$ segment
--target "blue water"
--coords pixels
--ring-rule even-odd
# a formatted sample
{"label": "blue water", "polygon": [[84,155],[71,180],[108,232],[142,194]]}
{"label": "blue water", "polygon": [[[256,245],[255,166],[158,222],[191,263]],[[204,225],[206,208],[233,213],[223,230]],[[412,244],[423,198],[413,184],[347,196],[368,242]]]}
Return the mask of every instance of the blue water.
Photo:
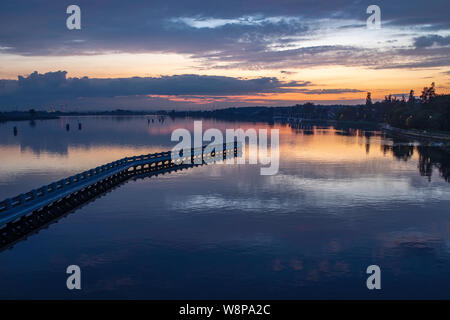
{"label": "blue water", "polygon": [[[130,181],[76,210],[55,223],[0,253],[0,298],[188,298],[268,298],[273,299],[290,298],[450,298],[450,214],[449,155],[439,150],[392,139],[373,129],[342,128],[322,125],[293,127],[286,124],[243,123],[203,120],[204,128],[264,128],[280,130],[280,170],[275,176],[260,176],[260,165],[242,164],[238,165],[214,164],[163,175]],[[175,128],[192,128],[192,118],[150,123],[143,117],[72,117],[55,120],[29,122],[11,122],[0,124],[0,198],[5,198],[104,163],[127,156],[168,150],[174,145],[169,136]],[[71,291],[66,288],[66,267],[73,264],[81,266],[83,289]],[[381,267],[381,290],[368,290],[366,268],[373,264]],[[18,129],[17,137],[12,133],[15,125]],[[82,122],[82,129],[78,131],[77,122]]]}

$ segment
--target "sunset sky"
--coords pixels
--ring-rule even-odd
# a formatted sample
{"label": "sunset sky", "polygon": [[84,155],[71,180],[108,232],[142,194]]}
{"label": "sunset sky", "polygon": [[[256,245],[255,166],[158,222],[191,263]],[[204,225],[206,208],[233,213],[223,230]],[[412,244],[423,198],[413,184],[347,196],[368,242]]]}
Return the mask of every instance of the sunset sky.
{"label": "sunset sky", "polygon": [[[368,90],[376,101],[389,94],[408,94],[411,88],[419,94],[421,89],[435,81],[438,93],[450,93],[450,2],[446,0],[361,1],[357,0],[241,0],[213,1],[209,0],[85,1],[17,1],[3,0],[0,5],[0,80],[0,110],[26,109],[32,106],[40,109],[87,110],[122,108],[135,109],[194,109],[260,105],[290,105],[309,101],[325,104],[362,103]],[[66,7],[76,3],[81,9],[81,30],[69,30],[66,26]],[[381,7],[381,29],[368,29],[366,8],[373,3]]]}

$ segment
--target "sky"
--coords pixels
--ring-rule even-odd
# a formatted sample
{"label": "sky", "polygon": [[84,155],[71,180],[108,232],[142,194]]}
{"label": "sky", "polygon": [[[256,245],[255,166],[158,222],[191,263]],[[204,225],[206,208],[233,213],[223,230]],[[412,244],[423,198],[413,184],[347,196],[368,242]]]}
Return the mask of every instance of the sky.
{"label": "sky", "polygon": [[[2,0],[0,6],[0,110],[42,109],[75,110],[131,109],[135,110],[186,109],[190,110],[259,105],[283,106],[310,101],[319,104],[355,104],[363,102],[369,90],[376,101],[389,94],[407,95],[412,88],[418,96],[422,88],[436,82],[437,93],[450,93],[450,2],[446,0],[399,0],[393,1],[331,0],[182,0],[90,1]],[[68,5],[79,5],[81,12],[81,30],[69,30],[66,25]],[[368,5],[379,5],[381,16],[381,29],[367,28]]]}

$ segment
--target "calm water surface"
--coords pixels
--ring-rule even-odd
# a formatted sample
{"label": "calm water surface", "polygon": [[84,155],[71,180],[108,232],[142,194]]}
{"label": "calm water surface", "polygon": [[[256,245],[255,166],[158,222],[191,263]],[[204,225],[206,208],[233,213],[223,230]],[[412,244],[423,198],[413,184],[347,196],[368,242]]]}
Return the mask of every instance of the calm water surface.
{"label": "calm water surface", "polygon": [[[449,155],[436,149],[394,140],[376,131],[326,126],[291,126],[286,124],[236,123],[209,120],[203,122],[204,128],[278,128],[280,132],[280,170],[275,176],[260,176],[260,165],[231,165],[217,164],[193,168],[179,172],[130,181],[78,209],[55,223],[0,253],[0,298],[331,298],[450,298],[450,220]],[[122,157],[169,150],[175,144],[170,141],[171,132],[177,127],[192,129],[193,119],[181,119],[150,123],[143,117],[71,117],[62,119],[31,122],[11,122],[0,124],[0,199],[8,197]],[[67,291],[65,269],[72,264],[80,265],[82,272],[82,291]],[[366,289],[366,267],[373,264],[379,265],[382,273],[382,289],[376,292]],[[18,130],[17,136],[12,133],[14,125]]]}

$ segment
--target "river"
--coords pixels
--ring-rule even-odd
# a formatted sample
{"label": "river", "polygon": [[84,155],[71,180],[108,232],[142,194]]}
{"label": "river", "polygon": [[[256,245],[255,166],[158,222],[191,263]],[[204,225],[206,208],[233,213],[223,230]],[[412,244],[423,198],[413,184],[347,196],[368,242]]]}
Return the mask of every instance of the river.
{"label": "river", "polygon": [[[203,120],[203,128],[278,129],[280,138],[280,161],[278,174],[261,176],[259,164],[213,164],[167,174],[130,181],[87,204],[0,253],[0,298],[147,298],[152,299],[251,298],[255,299],[346,298],[388,299],[393,298],[450,298],[450,192],[449,155],[437,149],[406,141],[395,140],[374,129],[320,125],[295,125]],[[123,157],[170,150],[175,143],[169,137],[176,128],[193,129],[193,119],[150,118],[141,116],[119,117],[86,116],[27,122],[0,123],[0,200]],[[66,267],[77,264],[82,270],[82,289],[70,291],[66,287]],[[367,290],[368,265],[379,265],[381,272],[381,290]]]}

